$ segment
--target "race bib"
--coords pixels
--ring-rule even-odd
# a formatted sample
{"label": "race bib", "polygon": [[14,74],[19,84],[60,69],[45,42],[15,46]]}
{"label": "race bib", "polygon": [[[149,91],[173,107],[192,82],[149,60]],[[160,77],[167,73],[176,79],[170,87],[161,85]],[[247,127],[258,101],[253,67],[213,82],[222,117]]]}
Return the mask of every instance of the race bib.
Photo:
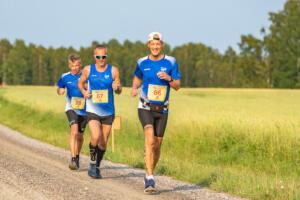
{"label": "race bib", "polygon": [[150,84],[148,86],[148,92],[147,96],[149,100],[154,101],[158,101],[163,102],[165,99],[167,91],[167,86],[154,85]]}
{"label": "race bib", "polygon": [[71,107],[74,109],[84,109],[85,105],[85,99],[80,97],[72,97],[71,103]]}
{"label": "race bib", "polygon": [[108,90],[92,90],[92,99],[93,103],[108,103]]}

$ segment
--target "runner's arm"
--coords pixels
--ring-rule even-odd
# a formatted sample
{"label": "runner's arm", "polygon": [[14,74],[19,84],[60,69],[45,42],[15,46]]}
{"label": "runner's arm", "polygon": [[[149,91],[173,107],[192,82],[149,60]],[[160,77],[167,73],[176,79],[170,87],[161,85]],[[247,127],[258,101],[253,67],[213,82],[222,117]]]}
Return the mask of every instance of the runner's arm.
{"label": "runner's arm", "polygon": [[66,87],[64,78],[64,74],[63,74],[57,83],[58,88],[57,89],[57,94],[59,95],[63,95],[65,92],[65,87]]}
{"label": "runner's arm", "polygon": [[157,74],[161,80],[162,79],[163,79],[169,82],[170,87],[176,90],[176,91],[180,89],[180,79],[174,80],[173,80],[172,76],[171,76],[164,72],[158,72]]}
{"label": "runner's arm", "polygon": [[114,80],[112,84],[112,87],[116,94],[121,94],[122,90],[122,85],[121,87],[119,72],[118,68],[113,66],[112,68],[112,72],[113,80]]}
{"label": "runner's arm", "polygon": [[131,95],[132,97],[136,97],[138,93],[138,88],[141,86],[142,82],[143,79],[139,78],[136,76],[134,76],[132,88]]}
{"label": "runner's arm", "polygon": [[178,80],[173,80],[169,82],[171,88],[172,88],[177,91],[180,89],[180,79],[176,79]]}
{"label": "runner's arm", "polygon": [[81,92],[85,98],[87,98],[91,97],[91,95],[87,89],[85,87],[86,81],[88,78],[90,71],[90,66],[85,66],[83,70],[82,74],[78,81],[78,87]]}

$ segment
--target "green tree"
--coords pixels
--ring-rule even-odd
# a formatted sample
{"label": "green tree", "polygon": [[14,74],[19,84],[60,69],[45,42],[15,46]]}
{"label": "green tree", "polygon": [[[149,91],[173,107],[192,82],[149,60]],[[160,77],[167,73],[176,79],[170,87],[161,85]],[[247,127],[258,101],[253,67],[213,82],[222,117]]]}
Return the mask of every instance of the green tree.
{"label": "green tree", "polygon": [[12,47],[12,46],[8,40],[7,39],[3,39],[1,40],[0,41],[0,83],[5,82],[6,74],[4,69],[3,66],[7,59],[9,52]]}
{"label": "green tree", "polygon": [[20,85],[23,84],[30,84],[30,80],[31,70],[28,64],[29,56],[28,48],[26,46],[23,40],[16,40],[14,44],[12,49],[9,52],[7,59],[4,64],[3,67],[4,72],[6,75],[5,79],[8,84]]}
{"label": "green tree", "polygon": [[245,82],[244,81],[244,86],[249,87],[266,87],[267,85],[267,78],[266,76],[267,68],[264,61],[264,54],[263,56],[264,50],[264,42],[254,37],[251,34],[246,36],[242,34],[241,41],[239,44],[241,51],[240,55],[241,59],[239,61],[239,66],[242,70]]}
{"label": "green tree", "polygon": [[277,13],[270,13],[270,19],[272,23],[270,27],[270,33],[264,38],[269,56],[269,61],[272,68],[272,82],[274,87],[287,88],[300,87],[300,76],[299,72],[300,68],[300,1],[294,0],[288,0],[285,4],[283,10]]}

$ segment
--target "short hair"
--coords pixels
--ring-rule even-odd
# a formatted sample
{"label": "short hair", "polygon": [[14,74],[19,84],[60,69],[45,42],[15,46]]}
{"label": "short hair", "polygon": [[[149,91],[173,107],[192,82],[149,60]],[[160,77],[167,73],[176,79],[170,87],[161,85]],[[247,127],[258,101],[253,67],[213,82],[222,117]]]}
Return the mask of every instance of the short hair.
{"label": "short hair", "polygon": [[81,60],[80,55],[79,55],[75,53],[71,53],[68,57],[68,60],[74,62],[78,60]]}
{"label": "short hair", "polygon": [[105,49],[107,55],[107,48],[103,45],[97,45],[96,47],[95,45],[94,51],[94,53],[96,49]]}

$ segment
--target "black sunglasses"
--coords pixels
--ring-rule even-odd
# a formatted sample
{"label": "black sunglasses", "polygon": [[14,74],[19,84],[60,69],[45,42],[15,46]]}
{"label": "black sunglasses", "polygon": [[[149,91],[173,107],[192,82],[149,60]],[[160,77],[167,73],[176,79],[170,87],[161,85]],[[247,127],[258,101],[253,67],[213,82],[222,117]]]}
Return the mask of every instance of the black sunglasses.
{"label": "black sunglasses", "polygon": [[106,59],[107,56],[106,55],[104,56],[96,56],[97,59],[102,59],[100,58],[105,59]]}

